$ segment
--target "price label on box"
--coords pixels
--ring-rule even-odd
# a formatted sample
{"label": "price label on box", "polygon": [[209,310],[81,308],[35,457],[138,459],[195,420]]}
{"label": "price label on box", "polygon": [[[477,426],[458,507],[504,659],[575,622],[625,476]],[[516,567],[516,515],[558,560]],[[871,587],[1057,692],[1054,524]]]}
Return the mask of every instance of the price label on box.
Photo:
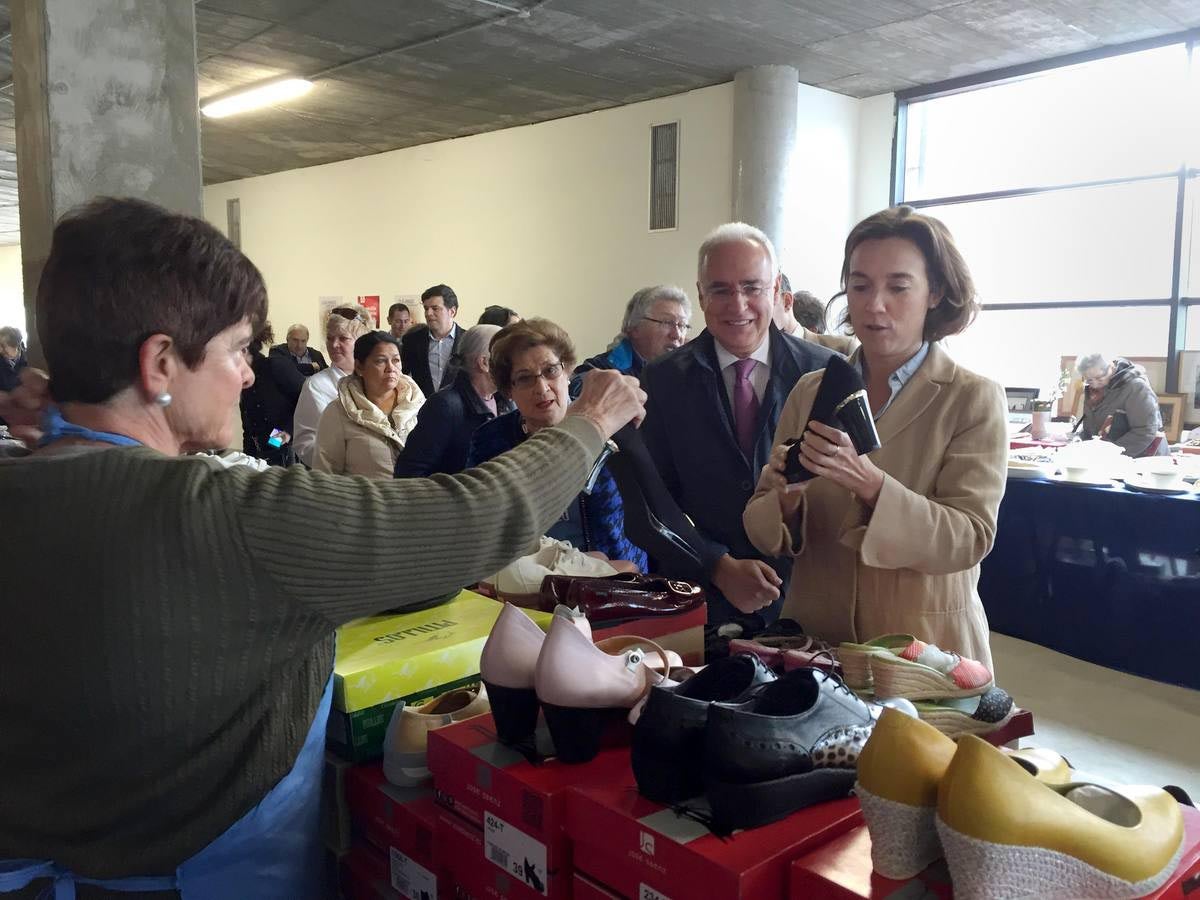
{"label": "price label on box", "polygon": [[640,883],[638,900],[671,900],[667,896],[657,891],[644,883]]}
{"label": "price label on box", "polygon": [[389,847],[391,883],[392,888],[407,897],[416,900],[432,900],[437,897],[437,880],[434,874],[397,849]]}
{"label": "price label on box", "polygon": [[547,876],[547,850],[545,845],[489,812],[484,815],[484,852],[487,859],[510,875],[521,881],[542,895],[548,895]]}

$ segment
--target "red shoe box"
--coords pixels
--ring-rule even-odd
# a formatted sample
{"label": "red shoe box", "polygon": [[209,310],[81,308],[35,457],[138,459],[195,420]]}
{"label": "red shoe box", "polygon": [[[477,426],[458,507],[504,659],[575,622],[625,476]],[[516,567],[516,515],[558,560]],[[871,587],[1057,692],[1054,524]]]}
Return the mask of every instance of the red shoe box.
{"label": "red shoe box", "polygon": [[699,823],[639,795],[631,771],[624,780],[573,787],[567,794],[566,830],[570,838],[576,871],[602,883],[623,897],[657,900],[709,897],[733,900],[782,900],[786,895],[789,862],[862,822],[858,801],[851,798],[818,805],[795,813],[782,821],[720,838]]}
{"label": "red shoe box", "polygon": [[[866,825],[855,829],[792,863],[789,899],[806,900],[817,897],[833,900],[874,900],[878,898],[915,897],[949,899],[953,894],[949,871],[944,860],[938,860],[913,879],[896,881],[874,874],[870,857],[871,843]],[[1184,806],[1185,836],[1185,851],[1175,875],[1166,885],[1147,897],[1157,900],[1181,900],[1200,891],[1200,811]]]}
{"label": "red shoe box", "polygon": [[854,898],[879,898],[908,897],[947,900],[953,896],[949,873],[944,860],[938,860],[913,879],[896,881],[874,874],[870,857],[871,843],[867,828],[864,824],[793,862],[791,869],[789,899],[794,900],[808,900],[815,897],[831,900],[850,900]]}
{"label": "red shoe box", "polygon": [[[653,640],[666,650],[672,650],[680,654],[685,665],[698,666],[704,664],[704,627],[707,622],[707,604],[701,604],[698,608],[682,614],[644,618],[611,624],[602,622],[592,624],[593,639],[597,641],[615,635],[632,635]],[[651,660],[656,658],[652,652]]]}
{"label": "red shoe box", "polygon": [[[542,890],[526,882],[524,874],[516,875],[516,868],[523,869],[526,859],[511,857],[505,860],[498,855],[492,861],[485,857],[486,844],[483,830],[447,809],[438,809],[436,841],[439,867],[445,881],[453,886],[453,897],[457,900],[482,900],[486,898],[504,898],[508,900],[542,900],[545,896],[567,898],[571,896],[571,871],[551,872],[547,878],[540,878]],[[502,861],[511,868],[501,868]],[[492,853],[502,852],[493,846]]]}
{"label": "red shoe box", "polygon": [[398,890],[407,895],[420,896],[421,890],[433,897],[438,895],[438,875],[434,848],[437,807],[432,787],[399,788],[389,783],[384,776],[381,763],[354,766],[346,775],[346,794],[352,820],[369,842],[386,854],[390,872],[389,881]]}
{"label": "red shoe box", "polygon": [[[471,827],[484,829],[484,846],[473,858],[498,873],[506,855],[512,861],[529,859],[534,877],[545,884],[544,896],[568,897],[572,872],[570,846],[562,827],[565,807],[564,791],[573,785],[612,782],[626,783],[633,780],[627,747],[603,748],[595,759],[583,765],[567,765],[550,758],[533,765],[519,752],[498,743],[491,715],[475,718],[430,732],[428,757],[439,803],[461,816]],[[547,757],[553,751],[546,730],[538,728],[537,747]]]}
{"label": "red shoe box", "polygon": [[996,746],[1000,747],[1025,737],[1031,737],[1034,733],[1034,725],[1032,713],[1027,710],[1018,710],[1009,721],[1001,728],[988,734],[980,735],[981,738]]}
{"label": "red shoe box", "polygon": [[342,897],[346,900],[403,900],[403,896],[391,887],[388,860],[378,849],[362,843],[356,843],[341,860],[339,884]]}
{"label": "red shoe box", "polygon": [[620,895],[614,892],[590,878],[576,871],[573,880],[573,900],[623,900]]}

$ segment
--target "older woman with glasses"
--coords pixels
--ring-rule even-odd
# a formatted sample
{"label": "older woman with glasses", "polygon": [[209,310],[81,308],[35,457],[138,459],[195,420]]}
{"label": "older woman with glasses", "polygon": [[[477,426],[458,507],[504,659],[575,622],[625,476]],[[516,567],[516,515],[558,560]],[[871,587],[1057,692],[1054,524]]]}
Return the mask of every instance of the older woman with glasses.
{"label": "older woman with glasses", "polygon": [[686,343],[691,329],[691,306],[686,293],[674,285],[658,285],[639,289],[627,303],[620,332],[605,352],[586,360],[575,369],[574,376],[596,369],[616,369],[624,374],[640,377],[644,365]]}
{"label": "older woman with glasses", "polygon": [[[466,465],[475,466],[512,449],[540,430],[560,424],[570,404],[568,372],[575,362],[574,346],[565,331],[547,319],[533,318],[501,330],[492,341],[490,369],[498,389],[512,398],[517,410],[479,426],[472,439]],[[601,468],[591,492],[581,492],[546,533],[554,539],[568,541],[583,552],[600,553],[611,561],[626,561],[639,571],[647,570],[646,553],[625,537],[623,504],[615,481],[605,466]]]}
{"label": "older woman with glasses", "polygon": [[310,468],[315,465],[318,426],[325,409],[338,395],[338,385],[341,379],[354,372],[355,368],[353,351],[356,340],[374,328],[369,311],[361,307],[345,306],[332,309],[325,323],[326,345],[329,357],[329,367],[307,379],[297,403],[294,419],[293,449],[298,458]]}
{"label": "older woman with glasses", "polygon": [[[289,468],[225,467],[195,451],[230,446],[235,406],[254,378],[245,349],[266,318],[266,285],[255,266],[210,224],[135,200],[99,199],[57,225],[38,288],[36,321],[51,375],[40,444],[28,459],[0,459],[0,493],[13,528],[5,533],[5,583],[0,595],[0,894],[94,897],[281,898],[308,900],[322,896],[321,777],[337,626],[386,609],[411,608],[506,566],[548,527],[583,486],[607,437],[643,413],[644,395],[632,379],[610,372],[594,372],[568,415],[495,462],[466,473],[434,479],[374,480]],[[0,391],[0,413],[26,434],[46,396],[41,375],[30,373],[14,396]],[[48,646],[62,663],[46,664]]]}

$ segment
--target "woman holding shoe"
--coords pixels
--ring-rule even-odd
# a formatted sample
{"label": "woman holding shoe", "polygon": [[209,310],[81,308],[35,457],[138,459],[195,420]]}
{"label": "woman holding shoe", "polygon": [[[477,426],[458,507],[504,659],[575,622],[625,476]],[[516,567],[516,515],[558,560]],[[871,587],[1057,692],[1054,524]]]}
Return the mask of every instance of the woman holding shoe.
{"label": "woman holding shoe", "polygon": [[[849,359],[861,371],[882,446],[868,455],[857,455],[846,433],[808,418],[823,372],[812,372],[799,381],[787,401],[775,438],[776,447],[743,516],[753,545],[768,555],[792,556],[794,569],[783,613],[800,621],[806,632],[832,642],[863,642],[887,633],[906,633],[991,666],[987,621],[977,590],[980,562],[991,549],[1006,478],[1007,442],[1005,397],[1000,386],[958,365],[941,346],[942,339],[966,329],[978,308],[970,272],[943,223],[905,206],[874,214],[855,227],[847,239],[842,272],[848,322],[861,346]],[[788,442],[801,440],[800,461],[817,478],[790,485],[785,475]]]}

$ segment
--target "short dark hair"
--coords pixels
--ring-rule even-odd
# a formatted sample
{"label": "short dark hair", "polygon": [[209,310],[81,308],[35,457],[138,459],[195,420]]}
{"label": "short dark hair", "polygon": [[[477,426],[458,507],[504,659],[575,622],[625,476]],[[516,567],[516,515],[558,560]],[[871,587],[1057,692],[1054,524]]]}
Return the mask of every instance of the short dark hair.
{"label": "short dark hair", "polygon": [[406,303],[402,302],[398,302],[392,304],[389,308],[387,314],[387,320],[390,321],[394,313],[401,310],[409,312],[411,318],[411,311]]}
{"label": "short dark hair", "polygon": [[825,304],[809,291],[793,291],[793,296],[792,315],[802,327],[816,334],[824,334],[826,330]]}
{"label": "short dark hair", "polygon": [[513,360],[516,354],[541,346],[547,346],[557,355],[568,375],[576,364],[575,348],[567,332],[555,323],[541,318],[533,318],[505,327],[492,338],[490,349],[490,371],[499,389],[505,392],[511,392],[512,382]]}
{"label": "short dark hair", "polygon": [[780,274],[780,292],[792,293],[791,283],[786,274],[781,271]]}
{"label": "short dark hair", "polygon": [[174,213],[148,202],[130,198],[99,198],[67,214],[58,222],[37,290],[36,320],[51,378],[51,395],[59,402],[102,403],[138,380],[140,346],[155,333],[171,337],[182,363],[194,370],[203,361],[207,343],[219,333],[247,319],[254,334],[266,320],[267,294],[261,274],[245,255],[214,227],[200,218]]}
{"label": "short dark hair", "polygon": [[[932,342],[960,333],[968,327],[975,317],[980,307],[970,272],[947,227],[938,218],[920,213],[910,206],[902,205],[876,212],[854,227],[846,240],[841,278],[842,293],[846,291],[852,253],[859,245],[868,240],[896,237],[911,241],[924,256],[928,284],[931,293],[940,294],[940,301],[926,315],[923,338]],[[842,323],[848,322],[848,309]]]}
{"label": "short dark hair", "polygon": [[439,284],[429,288],[424,291],[421,296],[422,303],[432,298],[440,296],[442,298],[444,305],[447,309],[458,309],[459,303],[456,293],[447,285],[443,284]]}
{"label": "short dark hair", "polygon": [[274,336],[272,327],[269,322],[264,322],[260,329],[253,335],[247,346],[247,352],[252,356],[257,355],[264,346],[270,346],[274,341]]}
{"label": "short dark hair", "polygon": [[502,327],[506,327],[510,318],[515,317],[519,318],[519,314],[514,310],[507,307],[496,305],[488,305],[480,316],[477,324],[496,325]]}
{"label": "short dark hair", "polygon": [[356,340],[353,349],[353,358],[358,362],[364,362],[370,355],[377,345],[384,343],[390,344],[400,351],[401,345],[399,341],[389,333],[379,330],[372,330],[361,336]]}

